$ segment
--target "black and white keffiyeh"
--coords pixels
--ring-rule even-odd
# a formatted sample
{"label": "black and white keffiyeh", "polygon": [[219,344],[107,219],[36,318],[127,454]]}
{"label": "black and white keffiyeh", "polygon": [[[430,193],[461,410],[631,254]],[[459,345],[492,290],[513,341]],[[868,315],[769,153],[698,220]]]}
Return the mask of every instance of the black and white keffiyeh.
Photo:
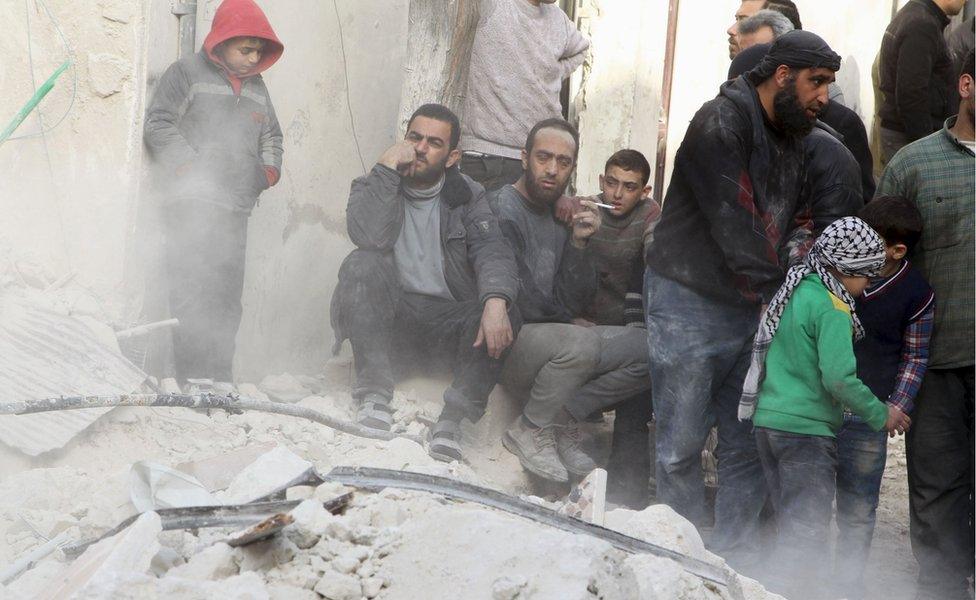
{"label": "black and white keffiyeh", "polygon": [[818,238],[803,262],[790,268],[782,285],[769,303],[761,319],[754,343],[750,366],[744,384],[738,411],[739,420],[744,421],[752,418],[760,387],[764,377],[764,368],[766,356],[788,301],[803,277],[811,273],[816,273],[830,292],[845,302],[850,309],[854,336],[857,341],[864,336],[864,329],[855,312],[855,300],[829,270],[831,266],[844,275],[873,277],[881,271],[885,260],[885,245],[883,240],[867,223],[856,217],[845,217],[830,224]]}

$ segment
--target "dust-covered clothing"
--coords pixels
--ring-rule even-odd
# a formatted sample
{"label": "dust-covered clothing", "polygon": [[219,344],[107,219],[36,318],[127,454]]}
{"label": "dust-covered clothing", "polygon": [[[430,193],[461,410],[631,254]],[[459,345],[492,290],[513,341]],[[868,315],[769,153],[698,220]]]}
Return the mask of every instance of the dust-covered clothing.
{"label": "dust-covered clothing", "polygon": [[[443,280],[450,295],[446,297],[406,290],[397,264],[415,264],[421,259],[404,254],[412,249],[398,244],[407,226],[419,226],[423,219],[408,223],[406,206],[411,200],[397,171],[377,164],[368,175],[353,180],[347,207],[348,233],[357,248],[343,261],[331,305],[331,319],[336,338],[336,351],[343,340],[349,337],[357,367],[357,380],[352,393],[358,398],[372,392],[391,399],[396,376],[394,363],[409,357],[415,363],[445,357],[455,379],[444,395],[445,403],[475,421],[480,417],[502,362],[489,357],[484,345],[474,348],[485,300],[498,297],[507,301],[513,330],[518,331],[519,321],[515,305],[517,274],[514,258],[485,199],[483,188],[455,168],[447,169],[438,197],[437,218],[426,221],[432,230],[414,232],[409,235],[425,235],[438,243]],[[419,281],[418,290],[430,284]],[[424,253],[435,252],[425,246]]]}
{"label": "dust-covered clothing", "polygon": [[[635,325],[643,327],[642,293],[644,266],[644,255],[661,211],[657,203],[651,199],[644,199],[639,202],[629,214],[618,217],[603,208],[601,228],[591,236],[587,250],[593,253],[598,275],[597,291],[593,302],[580,316],[599,325]],[[601,193],[598,202],[605,203]]]}
{"label": "dust-covered clothing", "polygon": [[[260,8],[251,0],[225,0],[217,11],[202,50],[171,65],[160,79],[146,114],[143,136],[151,159],[152,188],[161,213],[171,316],[180,319],[180,327],[174,335],[174,350],[178,377],[230,381],[236,334],[240,323],[247,226],[247,219],[261,192],[277,181],[282,163],[282,133],[261,73],[276,62],[284,49]],[[218,45],[237,36],[260,37],[265,43],[262,59],[248,75],[233,75],[221,61]]]}
{"label": "dust-covered clothing", "polygon": [[589,44],[558,5],[544,2],[537,6],[525,0],[486,0],[480,3],[479,21],[472,48],[462,119],[461,150],[518,159],[530,128],[542,119],[562,116],[562,109],[559,97],[563,81],[582,64]]}
{"label": "dust-covered clothing", "polygon": [[498,219],[503,234],[514,252],[521,284],[517,301],[522,317],[526,323],[568,323],[592,303],[597,287],[597,275],[593,254],[589,248],[580,249],[573,246],[568,227],[556,219],[550,206],[538,206],[522,195],[510,184],[489,195],[489,202]]}
{"label": "dust-covered clothing", "polygon": [[442,178],[428,190],[416,191],[404,187],[404,221],[402,230],[394,246],[394,254],[399,282],[402,290],[406,292],[426,295],[448,300],[454,300],[444,278],[443,257],[440,239],[429,232],[440,231],[440,194],[444,182]]}
{"label": "dust-covered clothing", "polygon": [[654,237],[647,254],[647,263],[654,272],[724,303],[759,305],[768,302],[781,284],[787,255],[800,253],[811,240],[808,209],[800,202],[804,173],[804,157],[801,141],[781,134],[766,118],[754,86],[743,75],[721,86],[719,96],[703,105],[693,118],[675,158],[675,167]]}
{"label": "dust-covered clothing", "polygon": [[[282,54],[283,48],[260,9],[252,0],[225,0],[215,15],[212,28],[201,51],[173,63],[160,79],[148,108],[144,128],[144,138],[152,159],[154,190],[168,203],[188,202],[192,204],[210,203],[235,212],[250,213],[259,195],[280,173],[283,152],[281,131],[268,90],[260,73],[273,65]],[[250,76],[240,77],[230,74],[214,53],[214,47],[234,37],[244,35],[265,39],[263,58]]]}
{"label": "dust-covered clothing", "polygon": [[842,217],[855,215],[864,205],[861,181],[861,175],[857,162],[854,157],[837,136],[837,132],[820,122],[803,141],[806,154],[806,177],[804,189],[804,203],[810,206],[815,236],[819,235],[829,224]]}

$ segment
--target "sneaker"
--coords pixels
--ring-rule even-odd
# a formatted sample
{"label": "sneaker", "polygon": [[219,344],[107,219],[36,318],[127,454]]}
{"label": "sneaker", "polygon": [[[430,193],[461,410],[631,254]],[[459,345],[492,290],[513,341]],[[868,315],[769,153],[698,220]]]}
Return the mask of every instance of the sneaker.
{"label": "sneaker", "polygon": [[598,467],[596,463],[582,448],[583,435],[579,424],[575,419],[569,418],[565,424],[557,426],[556,435],[557,453],[569,474],[579,477],[584,477]]}
{"label": "sneaker", "polygon": [[357,417],[357,422],[364,427],[384,431],[390,431],[393,421],[393,413],[392,409],[389,405],[389,399],[379,394],[371,393],[367,393],[363,398],[360,405]]}
{"label": "sneaker", "polygon": [[461,449],[459,444],[460,436],[460,430],[457,422],[451,420],[443,419],[437,422],[431,431],[431,437],[429,447],[429,453],[432,458],[444,462],[461,461],[462,457]]}
{"label": "sneaker", "polygon": [[520,462],[524,469],[542,478],[555,482],[564,483],[569,481],[569,476],[556,451],[556,443],[553,426],[538,428],[528,426],[524,418],[520,417],[517,421],[516,426],[506,431],[502,438],[503,446],[518,457]]}

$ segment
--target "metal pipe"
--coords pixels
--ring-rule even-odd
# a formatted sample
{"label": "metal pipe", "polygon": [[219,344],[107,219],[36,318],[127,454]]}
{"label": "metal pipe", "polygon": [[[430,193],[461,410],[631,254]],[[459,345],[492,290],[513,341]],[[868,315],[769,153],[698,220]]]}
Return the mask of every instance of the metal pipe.
{"label": "metal pipe", "polygon": [[673,79],[675,50],[677,39],[677,32],[680,0],[670,0],[664,65],[662,92],[662,105],[659,125],[655,172],[653,190],[654,198],[659,204],[663,204],[664,192],[664,178],[667,155],[667,147]]}
{"label": "metal pipe", "polygon": [[179,58],[184,58],[195,53],[196,49],[195,39],[196,33],[197,0],[181,0],[173,2],[172,13],[178,17],[179,21]]}

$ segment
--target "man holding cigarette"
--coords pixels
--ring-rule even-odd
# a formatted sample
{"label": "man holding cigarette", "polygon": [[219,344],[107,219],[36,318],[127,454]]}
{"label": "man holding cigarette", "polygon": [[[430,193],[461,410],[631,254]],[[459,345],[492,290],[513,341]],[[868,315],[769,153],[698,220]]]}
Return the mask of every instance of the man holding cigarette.
{"label": "man holding cigarette", "polygon": [[519,458],[523,468],[538,476],[555,482],[567,482],[570,476],[565,464],[576,460],[578,432],[566,419],[563,407],[581,385],[590,380],[599,358],[599,338],[588,328],[572,324],[572,319],[591,304],[597,289],[597,273],[588,242],[601,225],[601,218],[592,201],[583,200],[568,227],[554,216],[554,206],[565,190],[575,166],[578,150],[578,131],[563,119],[547,119],[536,124],[529,133],[522,154],[523,176],[514,184],[504,186],[489,196],[489,202],[498,218],[502,232],[515,254],[520,284],[517,303],[524,324],[502,369],[500,381],[509,391],[527,398],[523,414],[503,438],[503,445]]}

